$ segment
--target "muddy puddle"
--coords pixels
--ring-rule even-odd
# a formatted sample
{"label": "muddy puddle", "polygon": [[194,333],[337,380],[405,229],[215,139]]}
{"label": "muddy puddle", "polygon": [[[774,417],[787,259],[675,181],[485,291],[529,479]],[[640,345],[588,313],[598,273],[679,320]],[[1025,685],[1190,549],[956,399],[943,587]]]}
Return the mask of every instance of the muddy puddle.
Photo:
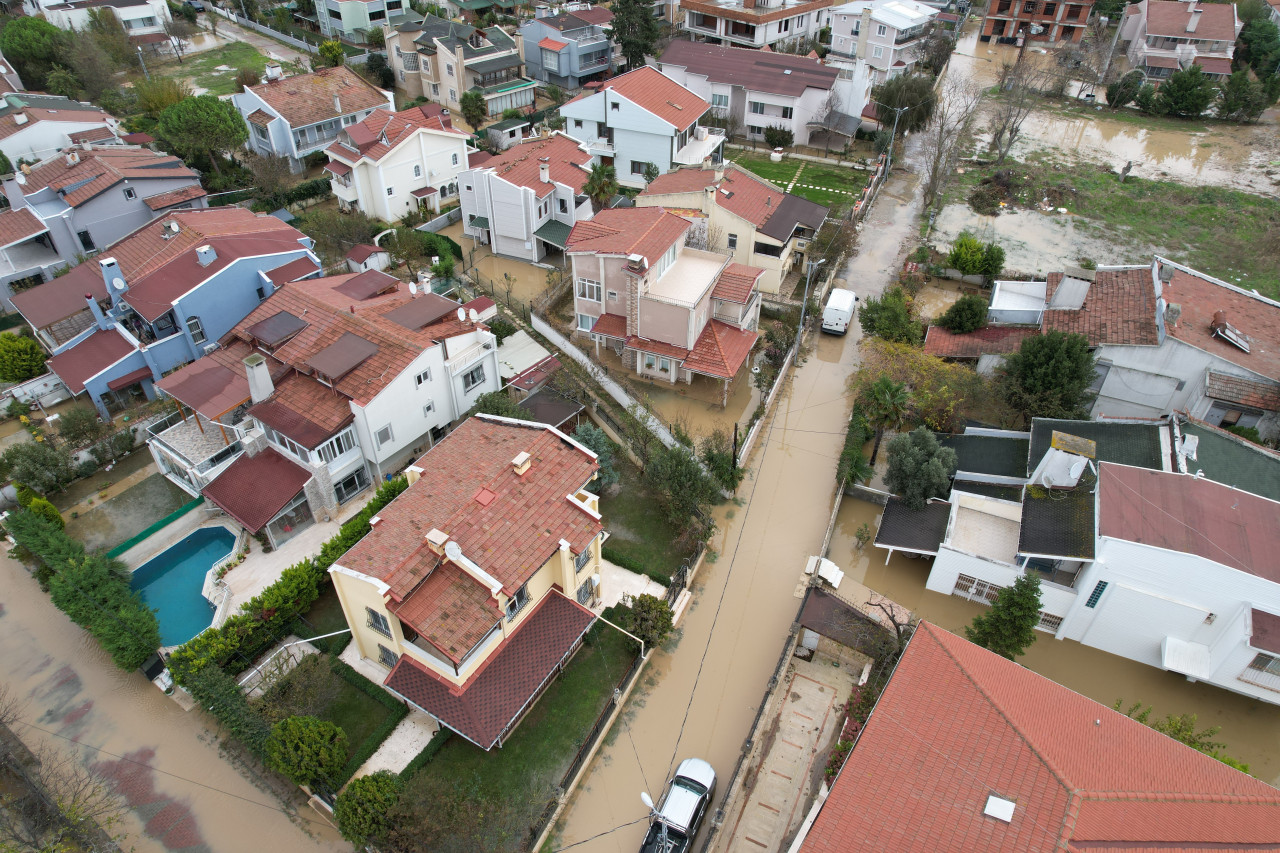
{"label": "muddy puddle", "polygon": [[0,676],[10,689],[29,704],[16,732],[34,746],[44,739],[59,748],[72,750],[118,785],[132,809],[124,827],[130,838],[124,847],[142,853],[240,851],[350,851],[350,846],[304,804],[291,816],[271,793],[261,789],[220,755],[211,720],[198,711],[185,713],[136,672],[121,673],[93,640],[59,613],[17,562],[0,557]]}
{"label": "muddy puddle", "polygon": [[926,285],[915,295],[913,306],[919,318],[925,321],[935,320],[943,315],[965,292],[960,283],[943,279],[934,279]]}
{"label": "muddy puddle", "polygon": [[[1153,715],[1192,713],[1198,715],[1198,728],[1221,726],[1217,740],[1226,743],[1225,753],[1251,764],[1251,774],[1275,786],[1280,782],[1280,708],[1205,684],[1188,682],[1186,678],[1069,641],[1060,641],[1042,632],[1019,663],[1069,688],[1111,707],[1120,698],[1130,705],[1139,701],[1154,706]],[[881,507],[846,496],[839,511],[829,555],[851,578],[913,610],[921,617],[959,634],[984,607],[961,598],[939,594],[924,588],[931,564],[928,559],[910,559],[897,553],[885,563],[885,551],[869,545],[863,550],[856,549],[855,530],[865,522],[875,529]]]}

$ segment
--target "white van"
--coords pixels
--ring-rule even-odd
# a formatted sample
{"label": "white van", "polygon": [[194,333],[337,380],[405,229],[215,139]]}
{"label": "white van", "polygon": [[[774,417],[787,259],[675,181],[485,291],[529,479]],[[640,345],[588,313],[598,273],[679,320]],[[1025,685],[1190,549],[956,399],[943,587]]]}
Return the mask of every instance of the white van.
{"label": "white van", "polygon": [[821,331],[842,335],[846,333],[850,324],[853,320],[856,303],[858,299],[853,291],[839,288],[832,290],[822,317]]}

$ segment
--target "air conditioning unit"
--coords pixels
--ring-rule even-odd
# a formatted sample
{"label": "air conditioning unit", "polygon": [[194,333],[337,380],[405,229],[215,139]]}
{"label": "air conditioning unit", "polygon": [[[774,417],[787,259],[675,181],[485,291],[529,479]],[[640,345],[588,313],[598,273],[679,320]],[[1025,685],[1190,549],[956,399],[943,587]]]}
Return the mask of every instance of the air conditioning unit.
{"label": "air conditioning unit", "polygon": [[210,342],[212,343],[207,343],[203,346],[202,351],[203,355],[208,355],[220,348],[220,344],[216,342]]}

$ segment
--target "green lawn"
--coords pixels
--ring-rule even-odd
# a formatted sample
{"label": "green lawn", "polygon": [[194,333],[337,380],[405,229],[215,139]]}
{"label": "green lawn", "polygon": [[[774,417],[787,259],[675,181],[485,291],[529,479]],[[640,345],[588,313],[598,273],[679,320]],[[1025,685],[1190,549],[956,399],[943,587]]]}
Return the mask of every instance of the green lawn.
{"label": "green lawn", "polygon": [[[347,622],[334,586],[330,583],[322,588],[321,594],[302,618],[306,620],[302,627],[305,632],[298,635],[305,637],[320,636],[338,631],[348,627]],[[351,640],[351,634],[347,633],[316,643],[317,647],[331,654],[339,654]]]}
{"label": "green lawn", "polygon": [[[1131,177],[1123,184],[1105,167],[1089,164],[1065,164],[1043,156],[1021,163],[1007,160],[1004,167],[1013,170],[1014,205],[1025,206],[1064,188],[1061,204],[1093,226],[1094,232],[1117,243],[1138,242],[1162,247],[1169,258],[1228,282],[1256,290],[1271,298],[1280,297],[1280,267],[1276,263],[1280,234],[1280,199],[1215,187],[1193,187],[1169,181],[1155,181]],[[989,167],[960,174],[948,194],[948,201],[963,201],[990,171]],[[1108,263],[1107,258],[1094,258],[1097,263]]]}
{"label": "green lawn", "polygon": [[732,158],[738,165],[785,189],[795,181],[789,192],[828,207],[853,204],[868,180],[868,173],[850,168],[812,162],[789,158],[777,163],[771,161],[768,156],[746,152],[741,152]]}
{"label": "green lawn", "polygon": [[605,545],[606,557],[630,570],[645,574],[664,585],[670,583],[670,577],[679,566],[680,557],[670,545],[680,535],[663,518],[656,499],[648,490],[638,470],[628,462],[618,459],[615,463],[618,468],[622,487],[617,493],[600,497],[600,508],[605,529],[611,535]]}
{"label": "green lawn", "polygon": [[[174,78],[192,79],[195,86],[207,89],[211,95],[225,95],[237,93],[234,80],[239,69],[248,68],[262,74],[268,59],[251,45],[243,42],[233,42],[215,49],[188,56],[182,63],[172,60],[155,64],[150,68],[153,74]],[[228,66],[230,71],[218,71],[219,66]]]}
{"label": "green lawn", "polygon": [[342,728],[348,738],[348,755],[353,754],[382,724],[393,712],[362,691],[343,681],[341,690],[333,702],[318,716]]}

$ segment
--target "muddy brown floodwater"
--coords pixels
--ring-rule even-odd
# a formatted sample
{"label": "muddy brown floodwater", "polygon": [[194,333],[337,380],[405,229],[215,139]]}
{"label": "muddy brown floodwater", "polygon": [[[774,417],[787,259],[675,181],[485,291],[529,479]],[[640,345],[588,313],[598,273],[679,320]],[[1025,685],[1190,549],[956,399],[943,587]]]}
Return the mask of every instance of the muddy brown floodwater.
{"label": "muddy brown floodwater", "polygon": [[[1017,662],[1059,683],[1108,706],[1122,699],[1127,706],[1139,702],[1153,706],[1153,717],[1194,712],[1198,718],[1198,728],[1221,726],[1218,739],[1226,744],[1224,752],[1249,764],[1252,775],[1272,785],[1280,784],[1280,707],[1201,683],[1188,682],[1184,677],[1069,641],[1054,640],[1052,635],[1039,633],[1037,640]],[[840,507],[829,556],[851,579],[862,583],[944,628],[962,634],[964,626],[987,608],[961,598],[933,592],[924,588],[931,562],[895,554],[885,563],[885,551],[870,546],[858,551],[854,531],[865,522],[875,530],[881,507],[847,496]]]}
{"label": "muddy brown floodwater", "polygon": [[[847,379],[855,366],[857,327],[845,338],[819,335],[782,396],[754,455],[748,480],[739,488],[740,503],[717,510],[717,532],[711,543],[719,558],[704,565],[695,583],[693,605],[682,621],[674,648],[657,652],[611,741],[602,749],[567,810],[559,836],[559,845],[587,841],[574,851],[636,851],[646,830],[640,791],[659,796],[676,761],[694,755],[710,761],[723,781],[718,794],[722,797],[797,610],[804,559],[820,548],[831,509],[835,467],[848,418]],[[862,298],[880,293],[899,263],[902,247],[915,230],[915,176],[896,173],[886,185],[863,234],[859,253],[841,273]]]}
{"label": "muddy brown floodwater", "polygon": [[8,557],[0,557],[0,676],[9,689],[28,703],[18,734],[33,747],[42,741],[77,752],[85,762],[116,782],[133,809],[124,829],[130,835],[125,848],[142,853],[211,853],[270,850],[276,853],[350,851],[351,847],[305,805],[291,816],[278,799],[255,785],[219,754],[210,719],[198,711],[185,713],[137,672],[119,672],[95,641],[56,610],[22,566]]}

